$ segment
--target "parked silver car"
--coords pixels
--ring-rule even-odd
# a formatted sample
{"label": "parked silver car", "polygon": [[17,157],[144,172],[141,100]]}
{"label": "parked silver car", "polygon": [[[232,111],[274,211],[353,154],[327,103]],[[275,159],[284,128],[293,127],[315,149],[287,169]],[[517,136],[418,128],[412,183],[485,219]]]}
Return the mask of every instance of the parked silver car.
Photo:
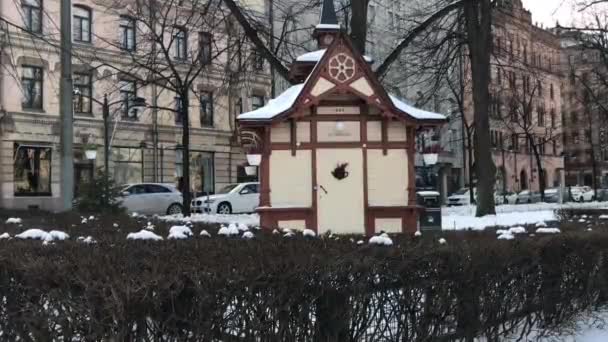
{"label": "parked silver car", "polygon": [[537,192],[529,190],[525,190],[518,193],[516,201],[516,204],[531,203],[535,203],[540,202],[541,198],[541,196],[539,192]]}
{"label": "parked silver car", "polygon": [[171,215],[182,213],[182,194],[171,184],[149,183],[141,183],[137,184],[130,184],[123,187],[122,192],[122,205],[126,208],[128,212],[135,212],[139,214],[151,215],[156,214],[162,215],[167,214]]}

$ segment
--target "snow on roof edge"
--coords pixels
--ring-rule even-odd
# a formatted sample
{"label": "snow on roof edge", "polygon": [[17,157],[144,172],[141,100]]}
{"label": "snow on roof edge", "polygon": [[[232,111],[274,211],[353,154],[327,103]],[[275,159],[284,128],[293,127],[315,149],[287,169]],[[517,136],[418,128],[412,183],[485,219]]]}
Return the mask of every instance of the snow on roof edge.
{"label": "snow on roof edge", "polygon": [[446,120],[446,116],[442,114],[432,112],[423,110],[410,105],[398,98],[391,94],[388,94],[395,107],[400,110],[410,115],[418,120]]}
{"label": "snow on roof edge", "polygon": [[270,119],[290,109],[294,104],[301,92],[306,82],[290,87],[277,97],[271,100],[264,106],[253,111],[243,113],[237,116],[237,120],[259,120]]}
{"label": "snow on roof edge", "polygon": [[341,29],[341,25],[339,24],[324,24],[320,23],[315,26],[316,29]]}

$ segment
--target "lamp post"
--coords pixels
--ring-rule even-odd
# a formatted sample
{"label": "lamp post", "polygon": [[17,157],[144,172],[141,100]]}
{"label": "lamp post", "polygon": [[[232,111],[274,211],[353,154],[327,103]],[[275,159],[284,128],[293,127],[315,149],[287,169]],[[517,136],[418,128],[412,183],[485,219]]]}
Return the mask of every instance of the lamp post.
{"label": "lamp post", "polygon": [[[107,92],[102,101],[97,100],[90,96],[90,100],[102,106],[103,131],[104,143],[103,145],[104,149],[104,169],[106,185],[109,181],[109,163],[110,141],[110,128],[109,130],[110,107],[117,104],[124,104],[124,98],[111,103],[109,104]],[[135,97],[128,100],[128,103],[126,105],[128,110],[136,108],[140,108],[147,107],[146,100],[140,97]],[[76,90],[75,93],[76,95],[80,95]]]}

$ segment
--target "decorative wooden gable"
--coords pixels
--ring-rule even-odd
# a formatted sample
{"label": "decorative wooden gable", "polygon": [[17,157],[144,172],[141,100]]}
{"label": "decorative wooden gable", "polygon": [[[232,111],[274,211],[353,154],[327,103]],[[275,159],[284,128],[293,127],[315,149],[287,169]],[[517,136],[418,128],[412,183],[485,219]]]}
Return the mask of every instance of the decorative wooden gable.
{"label": "decorative wooden gable", "polygon": [[352,45],[349,37],[341,31],[335,40],[327,49],[308,78],[291,113],[298,112],[302,113],[307,107],[320,104],[322,100],[331,100],[332,96],[338,95],[351,94],[363,100],[372,106],[378,108],[382,116],[399,118],[410,121],[416,120],[396,109],[387,93],[377,80],[370,67],[361,54],[356,51]]}

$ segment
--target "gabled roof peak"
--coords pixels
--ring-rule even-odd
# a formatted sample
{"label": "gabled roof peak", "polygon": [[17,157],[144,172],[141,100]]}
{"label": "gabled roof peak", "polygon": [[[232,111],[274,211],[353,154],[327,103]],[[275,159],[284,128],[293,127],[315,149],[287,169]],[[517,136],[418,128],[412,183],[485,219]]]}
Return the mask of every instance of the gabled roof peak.
{"label": "gabled roof peak", "polygon": [[335,28],[339,29],[339,25],[334,5],[333,0],[323,0],[321,13],[319,25],[317,26],[319,29],[319,26],[326,28]]}

